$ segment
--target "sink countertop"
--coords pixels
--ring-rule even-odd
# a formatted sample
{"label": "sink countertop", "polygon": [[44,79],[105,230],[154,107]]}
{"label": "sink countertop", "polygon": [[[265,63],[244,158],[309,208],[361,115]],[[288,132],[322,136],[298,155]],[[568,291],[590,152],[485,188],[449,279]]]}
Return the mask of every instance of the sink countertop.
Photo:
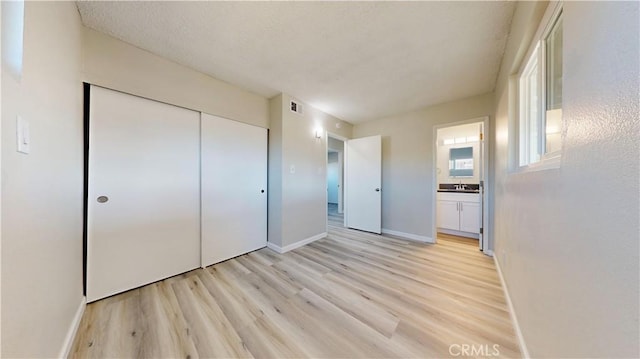
{"label": "sink countertop", "polygon": [[437,192],[457,193],[479,193],[479,190],[469,190],[471,189],[465,190],[447,189],[438,189]]}
{"label": "sink countertop", "polygon": [[457,183],[440,183],[437,190],[439,192],[462,193],[479,193],[479,188],[480,188],[479,184],[471,184],[467,183],[463,184],[465,187],[465,189],[457,189],[455,188],[461,185]]}

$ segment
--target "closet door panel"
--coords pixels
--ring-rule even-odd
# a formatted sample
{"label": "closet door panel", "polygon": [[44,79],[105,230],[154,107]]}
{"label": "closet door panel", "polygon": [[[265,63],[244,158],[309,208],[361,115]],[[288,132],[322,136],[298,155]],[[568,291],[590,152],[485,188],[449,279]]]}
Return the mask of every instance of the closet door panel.
{"label": "closet door panel", "polygon": [[202,113],[201,122],[201,135],[202,243],[201,262],[204,267],[266,246],[267,224],[267,130],[262,128]]}
{"label": "closet door panel", "polygon": [[199,113],[181,108],[92,85],[90,92],[87,246],[87,299],[93,301],[200,267],[200,224]]}

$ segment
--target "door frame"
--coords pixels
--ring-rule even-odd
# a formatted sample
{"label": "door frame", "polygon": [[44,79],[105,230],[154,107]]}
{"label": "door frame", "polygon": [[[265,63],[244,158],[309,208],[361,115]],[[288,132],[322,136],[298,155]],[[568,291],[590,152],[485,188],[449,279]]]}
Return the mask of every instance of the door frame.
{"label": "door frame", "polygon": [[492,232],[490,227],[489,212],[489,200],[492,194],[489,184],[491,179],[489,169],[489,153],[488,149],[489,138],[488,134],[489,124],[489,116],[482,116],[465,120],[435,125],[433,127],[432,186],[431,190],[433,195],[432,208],[432,225],[433,223],[432,233],[433,243],[437,243],[437,191],[438,187],[437,170],[438,163],[437,162],[438,140],[437,133],[439,129],[474,123],[483,123],[483,138],[480,142],[482,157],[482,161],[481,168],[484,182],[481,191],[482,200],[481,217],[481,221],[483,232],[482,237],[482,252],[489,256],[493,256],[493,251],[489,244],[489,239]]}
{"label": "door frame", "polygon": [[[339,151],[339,166],[342,166],[341,172],[342,172],[341,180],[342,196],[338,195],[339,199],[339,211],[342,206],[344,216],[344,220],[343,224],[346,228],[346,223],[347,213],[345,204],[347,188],[346,189],[344,178],[345,178],[346,160],[346,143],[349,139],[347,138],[328,131],[326,131],[325,152],[326,156],[328,154],[329,146],[329,137],[343,142],[343,151]],[[328,233],[328,210],[325,210],[325,220]],[[328,172],[328,155],[325,162],[325,174],[329,173]],[[328,203],[328,191],[325,191],[325,207]],[[327,181],[325,177],[325,184]]]}

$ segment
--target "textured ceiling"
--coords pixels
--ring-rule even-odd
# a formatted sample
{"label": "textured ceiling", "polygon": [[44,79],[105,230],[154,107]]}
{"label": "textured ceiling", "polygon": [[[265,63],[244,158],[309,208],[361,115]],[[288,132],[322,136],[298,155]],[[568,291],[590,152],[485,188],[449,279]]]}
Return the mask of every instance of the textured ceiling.
{"label": "textured ceiling", "polygon": [[166,58],[267,97],[284,92],[349,122],[356,123],[493,91],[515,5],[511,2],[78,2],[78,8],[85,25]]}

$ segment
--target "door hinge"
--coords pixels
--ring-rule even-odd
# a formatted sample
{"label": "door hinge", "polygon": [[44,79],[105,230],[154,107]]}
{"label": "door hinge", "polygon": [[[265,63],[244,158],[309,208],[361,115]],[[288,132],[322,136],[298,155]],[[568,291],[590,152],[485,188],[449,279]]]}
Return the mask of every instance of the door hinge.
{"label": "door hinge", "polygon": [[483,133],[480,133],[480,139],[482,142],[483,138]]}
{"label": "door hinge", "polygon": [[480,180],[482,181],[479,181],[479,186],[483,188],[484,188],[484,180]]}
{"label": "door hinge", "polygon": [[479,233],[482,234],[483,234],[483,228],[480,228]]}

